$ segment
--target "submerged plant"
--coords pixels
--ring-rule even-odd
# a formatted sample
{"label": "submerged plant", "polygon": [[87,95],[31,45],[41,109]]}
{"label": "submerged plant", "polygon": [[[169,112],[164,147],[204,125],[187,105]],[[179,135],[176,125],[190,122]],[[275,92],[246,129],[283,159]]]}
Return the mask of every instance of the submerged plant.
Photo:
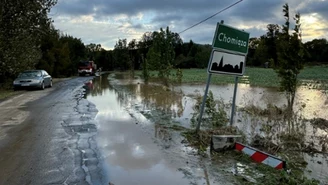
{"label": "submerged plant", "polygon": [[[222,99],[216,101],[213,96],[213,95],[212,91],[209,91],[206,101],[205,107],[201,123],[202,126],[207,128],[212,129],[224,126],[226,126],[228,119],[227,114],[225,110],[225,105]],[[191,121],[191,125],[194,126],[198,123],[199,115],[201,109],[202,99],[204,99],[200,96],[197,97],[197,102],[193,108],[195,112],[193,114]]]}
{"label": "submerged plant", "polygon": [[182,81],[183,73],[181,69],[177,69],[176,72],[176,81],[179,83],[183,82]]}

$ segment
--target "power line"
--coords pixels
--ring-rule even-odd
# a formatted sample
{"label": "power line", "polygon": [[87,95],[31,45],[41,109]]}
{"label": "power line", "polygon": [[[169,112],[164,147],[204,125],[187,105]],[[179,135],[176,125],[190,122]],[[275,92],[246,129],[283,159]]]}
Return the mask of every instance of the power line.
{"label": "power line", "polygon": [[206,18],[206,19],[203,20],[191,26],[180,32],[178,33],[180,34],[192,28],[197,26],[202,23],[210,19],[223,12],[229,9],[234,6],[243,1],[244,0],[240,0],[223,9],[218,12],[217,12],[211,16]]}

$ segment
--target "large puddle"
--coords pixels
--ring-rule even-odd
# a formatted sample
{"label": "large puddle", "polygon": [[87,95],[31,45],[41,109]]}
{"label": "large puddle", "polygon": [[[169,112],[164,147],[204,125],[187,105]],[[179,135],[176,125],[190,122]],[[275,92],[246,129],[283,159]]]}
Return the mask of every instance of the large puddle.
{"label": "large puddle", "polygon": [[160,185],[175,184],[203,184],[207,181],[214,182],[210,177],[205,176],[203,168],[198,168],[198,160],[195,154],[190,159],[187,153],[194,150],[185,151],[184,156],[180,154],[183,148],[176,149],[170,142],[174,136],[170,136],[159,128],[154,126],[154,124],[140,113],[134,112],[129,108],[139,105],[143,100],[131,95],[132,92],[121,91],[108,82],[107,76],[102,76],[86,84],[87,94],[86,99],[96,105],[98,113],[95,119],[98,123],[98,127],[97,144],[102,156],[103,167],[105,170],[104,180],[112,184],[119,185],[130,184],[151,185],[156,184]]}
{"label": "large puddle", "polygon": [[[176,139],[182,137],[162,130],[157,126],[165,124],[176,125],[191,128],[190,121],[192,116],[197,94],[203,95],[205,85],[182,85],[169,89],[157,84],[145,84],[138,78],[132,79],[122,74],[110,74],[98,77],[88,84],[87,99],[96,105],[99,112],[96,118],[98,122],[98,132],[97,141],[106,165],[108,181],[116,184],[199,184],[215,182],[217,174],[206,173],[206,166],[202,168],[197,159],[190,159],[192,149],[181,148],[179,143],[172,143]],[[240,108],[251,105],[264,109],[270,104],[280,107],[285,105],[285,96],[276,89],[253,87],[246,85],[239,85],[236,105]],[[304,119],[320,118],[328,119],[326,112],[328,105],[327,95],[318,90],[301,87],[298,91],[295,108]],[[305,170],[308,177],[319,179],[323,184],[328,183],[328,162],[325,155],[319,154],[311,156],[304,153],[303,157],[308,164]],[[261,134],[261,125],[268,120],[244,116],[244,112],[236,112],[235,125],[246,132],[250,138],[255,134]],[[210,89],[214,95],[215,99],[222,99],[227,105],[231,104],[233,89],[232,85],[217,86],[211,84]],[[308,121],[305,127],[306,139],[310,142],[315,137],[327,137],[327,131],[313,128]],[[185,162],[189,160],[193,162],[194,166]],[[188,156],[183,158],[179,157],[184,155]]]}

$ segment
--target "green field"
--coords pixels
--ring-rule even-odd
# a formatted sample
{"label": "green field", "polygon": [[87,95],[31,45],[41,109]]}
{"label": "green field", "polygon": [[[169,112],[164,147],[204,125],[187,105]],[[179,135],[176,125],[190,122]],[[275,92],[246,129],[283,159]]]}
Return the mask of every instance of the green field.
{"label": "green field", "polygon": [[[259,68],[255,68],[249,67],[246,68],[244,76],[240,78],[239,83],[249,84],[253,86],[270,87],[279,87],[279,79],[277,75],[273,69]],[[328,66],[314,66],[312,67],[305,67],[299,75],[299,79],[303,82],[311,82],[315,83],[328,82]],[[206,83],[207,77],[207,69],[183,69],[183,76],[182,83],[198,84],[202,84]],[[212,75],[211,84],[225,84],[234,83],[234,76],[224,75],[217,75]],[[142,73],[141,71],[137,71],[136,75],[141,75]],[[151,72],[151,76],[156,76],[156,72]],[[175,74],[175,70],[172,70],[172,74]],[[174,75],[170,78],[174,79]]]}

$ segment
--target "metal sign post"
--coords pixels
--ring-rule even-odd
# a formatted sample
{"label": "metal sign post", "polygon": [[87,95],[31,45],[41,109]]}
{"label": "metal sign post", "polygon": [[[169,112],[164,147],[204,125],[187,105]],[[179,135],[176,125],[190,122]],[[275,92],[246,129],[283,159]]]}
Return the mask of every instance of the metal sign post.
{"label": "metal sign post", "polygon": [[238,81],[239,77],[237,75],[235,78],[234,92],[233,96],[232,109],[231,113],[230,126],[234,125],[233,124],[235,111],[236,93],[237,94]]}
{"label": "metal sign post", "polygon": [[238,82],[238,76],[243,76],[245,69],[245,57],[248,53],[249,33],[223,24],[222,20],[220,24],[218,22],[212,45],[213,50],[212,50],[208,67],[208,77],[204,96],[196,129],[196,134],[200,129],[200,127],[204,110],[205,108],[208,91],[211,79],[211,74],[220,74],[235,75],[235,82],[234,91],[231,114],[230,125],[232,125],[234,120],[235,106]]}
{"label": "metal sign post", "polygon": [[208,77],[206,87],[204,96],[203,97],[202,105],[201,106],[200,114],[198,120],[198,124],[196,128],[196,133],[198,133],[200,129],[201,122],[204,110],[206,102],[208,91],[211,79],[212,74],[210,73],[209,72]]}

